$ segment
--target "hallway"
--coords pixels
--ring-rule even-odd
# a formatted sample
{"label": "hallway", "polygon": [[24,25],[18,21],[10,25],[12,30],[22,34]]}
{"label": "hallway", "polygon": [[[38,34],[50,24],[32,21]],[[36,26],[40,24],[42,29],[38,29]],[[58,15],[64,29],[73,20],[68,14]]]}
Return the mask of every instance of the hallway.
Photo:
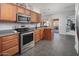
{"label": "hallway", "polygon": [[26,52],[20,55],[23,56],[73,56],[77,55],[76,51],[74,47],[75,43],[75,37],[73,36],[65,35],[61,35],[58,33],[54,33],[54,39],[52,39],[52,41],[43,40],[37,43],[36,46]]}

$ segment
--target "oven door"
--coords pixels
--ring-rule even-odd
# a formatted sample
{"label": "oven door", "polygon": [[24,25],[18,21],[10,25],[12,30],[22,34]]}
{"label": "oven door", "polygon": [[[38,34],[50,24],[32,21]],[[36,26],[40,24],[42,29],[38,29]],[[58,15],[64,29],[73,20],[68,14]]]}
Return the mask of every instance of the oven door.
{"label": "oven door", "polygon": [[33,47],[34,45],[33,32],[27,32],[29,33],[25,33],[21,34],[21,52],[25,51]]}

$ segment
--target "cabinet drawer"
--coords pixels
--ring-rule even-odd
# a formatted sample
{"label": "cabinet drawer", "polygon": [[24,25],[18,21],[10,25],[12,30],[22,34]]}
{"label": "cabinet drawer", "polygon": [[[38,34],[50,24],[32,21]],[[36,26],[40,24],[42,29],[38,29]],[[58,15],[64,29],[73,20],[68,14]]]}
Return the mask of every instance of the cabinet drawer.
{"label": "cabinet drawer", "polygon": [[10,48],[16,45],[18,45],[18,41],[19,43],[18,39],[13,40],[15,41],[10,41],[2,42],[2,50],[5,50]]}
{"label": "cabinet drawer", "polygon": [[5,42],[12,39],[12,40],[16,40],[13,38],[18,38],[18,35],[15,34],[15,35],[8,36],[2,37],[2,41]]}
{"label": "cabinet drawer", "polygon": [[10,56],[15,54],[18,53],[19,49],[17,45],[7,50],[3,51],[2,50],[2,55],[7,56],[7,55]]}

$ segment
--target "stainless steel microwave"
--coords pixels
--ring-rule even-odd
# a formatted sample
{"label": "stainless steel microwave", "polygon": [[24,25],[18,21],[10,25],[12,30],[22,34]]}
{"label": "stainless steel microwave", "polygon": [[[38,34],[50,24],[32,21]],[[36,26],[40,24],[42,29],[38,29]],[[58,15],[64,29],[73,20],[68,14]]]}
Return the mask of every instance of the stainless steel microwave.
{"label": "stainless steel microwave", "polygon": [[23,23],[27,23],[31,22],[31,16],[29,16],[21,14],[17,14],[17,22]]}

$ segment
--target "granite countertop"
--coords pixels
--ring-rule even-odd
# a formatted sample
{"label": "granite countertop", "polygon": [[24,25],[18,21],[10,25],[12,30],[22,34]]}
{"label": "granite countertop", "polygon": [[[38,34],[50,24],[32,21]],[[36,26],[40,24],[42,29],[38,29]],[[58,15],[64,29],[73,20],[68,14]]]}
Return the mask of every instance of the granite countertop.
{"label": "granite countertop", "polygon": [[36,29],[51,29],[53,28],[47,27],[39,27]]}
{"label": "granite countertop", "polygon": [[17,33],[19,33],[14,30],[3,30],[1,31],[0,32],[0,37],[10,35]]}
{"label": "granite countertop", "polygon": [[44,29],[51,29],[52,31],[52,28],[48,27],[38,27],[32,30]]}
{"label": "granite countertop", "polygon": [[[1,30],[0,33],[0,37],[10,35],[17,33],[20,33],[15,30]],[[49,27],[36,27],[38,28],[33,28],[32,31],[39,29],[52,29]]]}

